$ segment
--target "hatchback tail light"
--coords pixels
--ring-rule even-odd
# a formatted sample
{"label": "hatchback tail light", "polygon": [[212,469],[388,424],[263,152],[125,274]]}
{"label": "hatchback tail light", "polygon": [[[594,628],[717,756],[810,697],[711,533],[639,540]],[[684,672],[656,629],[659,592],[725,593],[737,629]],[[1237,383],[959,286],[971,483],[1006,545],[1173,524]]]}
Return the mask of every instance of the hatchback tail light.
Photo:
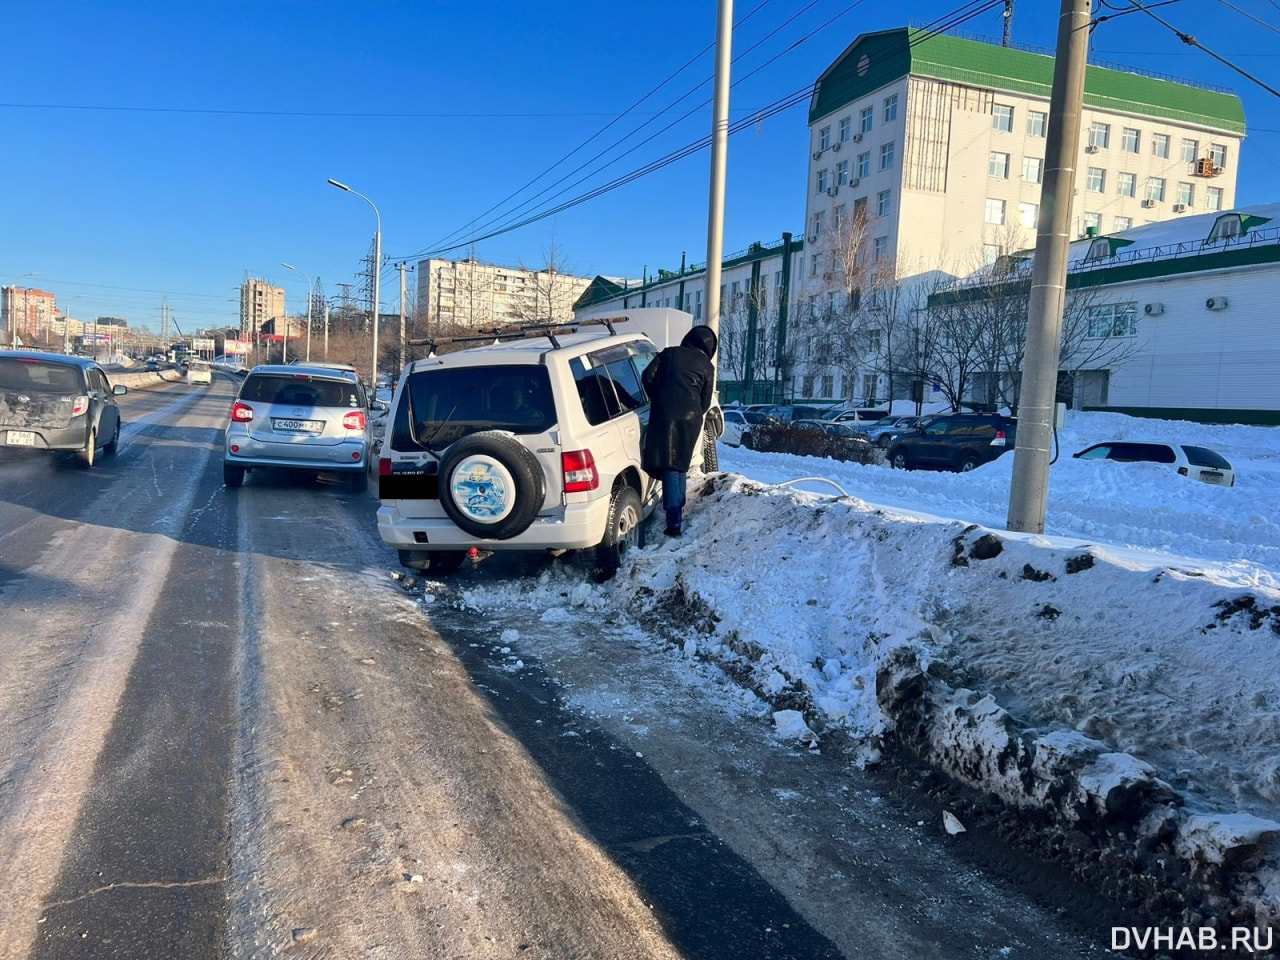
{"label": "hatchback tail light", "polygon": [[343,427],[349,430],[364,430],[366,426],[366,417],[363,411],[357,411],[347,412],[343,417],[342,422]]}
{"label": "hatchback tail light", "polygon": [[562,465],[564,476],[564,493],[592,491],[599,486],[599,475],[590,450],[562,452]]}
{"label": "hatchback tail light", "polygon": [[88,411],[89,407],[89,397],[84,395],[74,397],[73,402],[72,415],[73,417],[82,415]]}
{"label": "hatchback tail light", "polygon": [[996,446],[1001,447],[1006,446],[1007,440],[1006,433],[1002,430],[997,430],[995,435],[990,444],[992,446]]}
{"label": "hatchback tail light", "polygon": [[254,412],[252,407],[241,402],[235,402],[231,412],[231,418],[233,422],[248,422],[254,420]]}

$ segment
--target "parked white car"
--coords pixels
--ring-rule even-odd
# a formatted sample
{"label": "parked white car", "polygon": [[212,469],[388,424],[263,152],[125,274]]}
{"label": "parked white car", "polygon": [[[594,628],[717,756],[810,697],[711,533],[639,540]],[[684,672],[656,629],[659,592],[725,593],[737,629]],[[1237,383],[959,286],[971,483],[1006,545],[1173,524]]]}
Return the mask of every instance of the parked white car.
{"label": "parked white car", "polygon": [[1130,441],[1126,440],[1098,443],[1074,454],[1075,458],[1089,460],[1110,460],[1122,462],[1151,462],[1170,466],[1180,475],[1218,486],[1234,486],[1235,473],[1231,464],[1217,452],[1201,446],[1155,441]]}

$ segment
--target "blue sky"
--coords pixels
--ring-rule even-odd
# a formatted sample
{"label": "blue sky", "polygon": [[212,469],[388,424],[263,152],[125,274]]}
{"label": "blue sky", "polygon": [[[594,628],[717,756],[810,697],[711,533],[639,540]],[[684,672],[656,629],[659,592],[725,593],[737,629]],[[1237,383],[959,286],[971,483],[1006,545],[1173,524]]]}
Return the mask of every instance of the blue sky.
{"label": "blue sky", "polygon": [[[687,146],[709,133],[716,3],[658,0],[637,4],[574,0],[541,4],[286,0],[198,0],[8,3],[5,14],[6,54],[0,61],[0,117],[8,139],[0,158],[5,194],[0,224],[0,281],[52,290],[75,317],[117,315],[157,330],[164,300],[183,330],[238,322],[237,291],[246,271],[286,287],[291,312],[305,307],[306,280],[279,265],[287,261],[318,280],[332,299],[354,278],[370,248],[376,218],[368,204],[325,183],[334,177],[369,197],[381,212],[384,254],[412,262],[423,253],[480,233],[497,216],[604,150],[604,156],[533,201],[528,211],[570,198]],[[481,260],[541,267],[552,249],[571,273],[635,276],[705,259],[709,152],[704,150],[598,198],[474,246]],[[975,10],[984,4],[929,0],[899,6],[871,0],[737,0],[731,119],[742,119],[809,85],[858,34]],[[1102,22],[1093,32],[1093,57],[1230,87],[1242,97],[1249,130],[1239,163],[1238,202],[1248,204],[1280,200],[1280,100],[1137,11]],[[802,230],[808,138],[804,103],[730,138],[725,252]],[[1280,88],[1280,0],[1178,0],[1151,11],[1273,88]],[[1018,0],[1013,21],[1014,40],[1052,49],[1059,4],[1051,0]],[[968,32],[998,38],[1002,19],[997,8],[963,24]],[[612,122],[609,128],[513,201],[506,199]],[[398,308],[398,274],[385,269],[383,310]],[[691,61],[695,61],[621,120],[618,116]],[[598,167],[652,135],[652,140],[596,174]],[[1097,14],[1116,14],[1129,0],[1111,0]]]}

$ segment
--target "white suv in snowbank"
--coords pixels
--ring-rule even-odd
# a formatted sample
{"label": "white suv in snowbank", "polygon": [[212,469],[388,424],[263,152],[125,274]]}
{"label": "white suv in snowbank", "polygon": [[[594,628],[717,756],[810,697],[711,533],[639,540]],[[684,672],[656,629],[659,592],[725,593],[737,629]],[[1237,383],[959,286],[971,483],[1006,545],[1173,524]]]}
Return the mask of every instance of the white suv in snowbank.
{"label": "white suv in snowbank", "polygon": [[678,342],[693,324],[689,314],[669,309],[643,309],[622,317],[561,326],[529,326],[503,335],[479,337],[486,345],[410,362],[399,378],[379,459],[378,531],[406,567],[447,575],[469,556],[480,558],[494,551],[595,549],[597,576],[612,576],[626,550],[642,544],[643,524],[658,500],[661,486],[641,469],[642,438],[650,406],[640,376],[662,346]]}

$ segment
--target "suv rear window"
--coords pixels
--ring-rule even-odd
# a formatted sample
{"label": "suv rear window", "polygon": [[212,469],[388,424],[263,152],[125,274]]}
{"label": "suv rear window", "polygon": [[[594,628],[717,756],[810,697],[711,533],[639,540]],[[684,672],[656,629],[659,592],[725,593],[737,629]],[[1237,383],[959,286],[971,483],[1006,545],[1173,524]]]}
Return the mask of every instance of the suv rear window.
{"label": "suv rear window", "polygon": [[360,399],[356,383],[349,381],[315,377],[304,375],[282,375],[259,374],[247,377],[238,396],[241,401],[299,406],[328,407],[360,407]]}
{"label": "suv rear window", "polygon": [[0,389],[63,394],[78,393],[82,391],[80,369],[64,363],[5,358],[0,360]]}
{"label": "suv rear window", "polygon": [[557,420],[548,372],[542,365],[499,365],[490,367],[459,367],[430,369],[412,374],[405,384],[392,427],[391,448],[398,450],[429,449],[438,450],[469,434],[489,430],[503,430],[518,434],[541,434],[555,425]]}
{"label": "suv rear window", "polygon": [[1220,470],[1231,470],[1231,464],[1215,451],[1199,446],[1183,445],[1183,449],[1187,456],[1189,463],[1195,466]]}

